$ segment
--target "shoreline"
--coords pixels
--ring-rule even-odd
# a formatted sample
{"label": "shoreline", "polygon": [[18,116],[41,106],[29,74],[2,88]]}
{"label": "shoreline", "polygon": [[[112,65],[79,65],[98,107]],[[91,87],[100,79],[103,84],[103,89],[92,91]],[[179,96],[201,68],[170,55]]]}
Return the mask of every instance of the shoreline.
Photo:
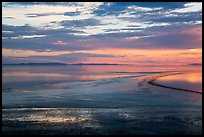
{"label": "shoreline", "polygon": [[191,90],[185,89],[174,87],[163,85],[156,82],[155,81],[160,78],[163,77],[174,75],[182,74],[184,74],[179,72],[177,73],[172,73],[174,74],[170,73],[172,74],[161,75],[157,77],[152,79],[153,80],[148,81],[147,83],[151,85],[160,87],[165,88],[176,90],[179,90],[185,92],[190,92],[200,94],[202,95],[202,92]]}

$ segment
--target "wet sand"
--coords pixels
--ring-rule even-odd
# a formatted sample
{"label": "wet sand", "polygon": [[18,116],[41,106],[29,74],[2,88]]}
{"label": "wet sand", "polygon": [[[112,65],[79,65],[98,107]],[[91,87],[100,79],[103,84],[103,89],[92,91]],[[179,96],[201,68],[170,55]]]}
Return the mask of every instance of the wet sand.
{"label": "wet sand", "polygon": [[180,134],[201,134],[201,123],[202,121],[200,111],[196,109],[192,110],[184,109],[173,109],[170,111],[166,108],[154,107],[154,109],[149,108],[149,109],[139,107],[137,108],[112,109],[114,108],[39,108],[31,109],[33,108],[15,109],[3,109],[3,133],[10,135],[38,135],[42,134],[47,135],[157,135]]}
{"label": "wet sand", "polygon": [[[184,73],[169,73],[171,74],[161,75],[147,82],[150,84],[155,86],[159,86],[159,87],[172,89],[186,92],[191,92],[195,93],[202,94],[202,80],[197,82],[196,84],[192,83],[190,83],[191,88],[190,86],[189,88],[189,86],[185,79],[182,79],[182,84],[175,80],[182,75],[187,75]],[[166,77],[168,77],[168,82],[166,79]],[[163,80],[167,81],[167,82],[164,83]],[[173,77],[170,79],[169,81],[169,77]],[[172,87],[171,84],[174,83],[174,84]],[[201,77],[202,74],[198,75]],[[192,75],[195,74],[194,72]],[[165,84],[162,84],[163,83]],[[192,89],[189,89],[190,88]]]}
{"label": "wet sand", "polygon": [[[32,87],[10,87],[11,89],[7,91],[3,90],[2,97],[3,100],[2,105],[2,126],[3,134],[8,135],[68,135],[72,134],[77,135],[95,134],[100,135],[118,135],[122,134],[135,135],[172,135],[177,134],[181,135],[190,134],[202,135],[202,96],[203,95],[191,92],[182,92],[181,90],[170,87],[166,88],[161,86],[163,84],[159,79],[165,76],[173,76],[173,74],[184,74],[186,71],[167,70],[169,71],[157,71],[157,70],[149,72],[135,71],[130,71],[123,69],[123,71],[119,70],[116,72],[108,72],[113,76],[99,79],[90,79],[87,81],[54,81]],[[161,85],[156,86],[150,82],[152,81]],[[9,88],[7,84],[6,88]]]}

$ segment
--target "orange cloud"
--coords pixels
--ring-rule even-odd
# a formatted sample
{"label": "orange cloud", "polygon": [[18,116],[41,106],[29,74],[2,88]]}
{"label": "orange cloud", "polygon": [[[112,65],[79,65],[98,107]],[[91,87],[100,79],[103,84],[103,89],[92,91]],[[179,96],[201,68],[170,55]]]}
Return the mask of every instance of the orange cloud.
{"label": "orange cloud", "polygon": [[71,52],[67,51],[49,51],[49,50],[46,52],[39,52],[31,50],[23,50],[7,49],[3,48],[2,50],[2,54],[3,56],[12,57],[22,57],[37,56],[57,56],[63,54],[67,54]]}

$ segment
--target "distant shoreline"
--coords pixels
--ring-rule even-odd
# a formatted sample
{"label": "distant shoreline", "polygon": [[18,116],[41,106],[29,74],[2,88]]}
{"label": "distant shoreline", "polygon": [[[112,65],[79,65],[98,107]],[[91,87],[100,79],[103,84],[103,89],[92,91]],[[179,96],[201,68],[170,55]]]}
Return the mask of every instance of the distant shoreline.
{"label": "distant shoreline", "polygon": [[74,65],[130,65],[128,64],[110,64],[102,63],[98,64],[92,63],[89,64],[88,62],[88,64],[84,63],[71,64],[59,63],[20,63],[18,64],[2,64],[2,66],[59,66]]}
{"label": "distant shoreline", "polygon": [[[105,65],[109,66],[107,65],[122,66],[136,66],[134,65],[138,66],[135,64],[116,64],[100,63],[77,63],[69,64],[57,62],[52,62],[50,63],[20,63],[12,64],[14,63],[10,64],[2,64],[2,66],[69,66],[73,65],[74,67],[74,65],[79,66],[97,65],[100,66]],[[202,66],[202,64],[196,63],[191,63],[193,64],[181,65],[178,66]],[[144,67],[156,67],[160,66],[160,67],[163,65],[141,65]]]}

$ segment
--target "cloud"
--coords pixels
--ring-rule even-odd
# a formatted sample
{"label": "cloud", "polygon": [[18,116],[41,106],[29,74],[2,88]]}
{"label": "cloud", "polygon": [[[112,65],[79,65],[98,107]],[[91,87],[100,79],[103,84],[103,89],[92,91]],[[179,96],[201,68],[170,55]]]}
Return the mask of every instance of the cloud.
{"label": "cloud", "polygon": [[56,12],[42,13],[31,13],[25,14],[26,17],[31,18],[43,17],[47,16],[60,15],[69,16],[73,16],[80,15],[80,12],[78,11],[74,12],[64,12],[60,13]]}
{"label": "cloud", "polygon": [[149,35],[144,35],[149,33],[148,32],[144,33],[117,33],[113,34],[113,33],[109,34],[110,37],[108,39],[107,34],[105,34],[100,36],[99,39],[93,39],[88,42],[89,45],[94,45],[99,48],[114,48],[129,49],[181,49],[202,48],[202,28],[201,24],[196,26],[186,27],[175,27],[172,31],[170,27],[161,31],[161,28],[158,28],[159,31],[153,30],[155,31],[150,30]]}
{"label": "cloud", "polygon": [[26,17],[31,18],[41,17],[46,16],[59,15],[63,15],[63,13],[58,13],[53,12],[49,13],[40,13],[42,14],[32,13],[26,14],[25,13]]}
{"label": "cloud", "polygon": [[80,12],[76,11],[78,12],[66,12],[65,11],[64,16],[73,16],[80,15]]}
{"label": "cloud", "polygon": [[165,17],[157,17],[150,19],[144,19],[147,20],[151,20],[153,22],[167,22],[169,23],[178,22],[182,23],[194,21],[202,20],[202,16],[196,13],[189,13],[191,14],[187,13],[188,14],[184,13],[186,14],[176,14],[176,16],[171,16],[165,15]]}
{"label": "cloud", "polygon": [[[3,7],[2,12],[2,48],[9,50],[21,50],[31,54],[32,58],[40,59],[36,56],[40,56],[40,52],[47,55],[56,52],[70,52],[73,54],[48,57],[47,60],[61,59],[65,58],[68,60],[80,60],[94,58],[110,58],[105,55],[86,54],[85,51],[95,50],[112,49],[117,49],[123,51],[123,49],[131,50],[132,49],[139,49],[150,50],[167,49],[179,50],[197,48],[201,48],[202,36],[202,12],[201,3],[171,2],[121,2],[90,3],[76,2],[67,3],[61,2],[23,2],[13,3],[7,2],[2,4]],[[15,52],[15,54],[20,54]]]}
{"label": "cloud", "polygon": [[147,7],[141,7],[133,5],[134,6],[128,6],[127,8],[130,10],[132,10],[136,12],[136,13],[139,12],[148,12],[159,11],[163,9],[162,7],[153,8]]}
{"label": "cloud", "polygon": [[13,17],[2,17],[5,19],[16,19]]}
{"label": "cloud", "polygon": [[68,43],[61,41],[55,41],[57,42],[52,42],[49,44],[58,45],[64,45]]}
{"label": "cloud", "polygon": [[[6,2],[2,4],[3,6],[2,17],[15,16],[15,18],[13,21],[6,19],[3,20],[3,24],[12,25],[16,25],[21,26],[27,24],[34,26],[42,27],[42,28],[50,22],[55,21],[60,21],[74,19],[76,20],[81,19],[87,19],[92,16],[91,14],[93,10],[97,9],[97,7],[104,3],[100,2],[50,2],[30,2],[26,3],[22,2]],[[82,14],[76,15],[73,13],[77,14],[80,12]],[[74,16],[67,16],[69,15],[73,14],[72,15]],[[33,19],[31,18],[35,18],[35,20]]]}
{"label": "cloud", "polygon": [[74,53],[64,54],[53,56],[46,55],[42,56],[36,54],[36,57],[33,53],[33,56],[27,56],[29,57],[23,56],[2,56],[3,58],[3,62],[4,64],[8,62],[16,63],[16,62],[24,60],[22,61],[24,62],[38,62],[40,59],[42,63],[43,61],[50,62],[56,62],[73,63],[82,62],[88,59],[89,58],[115,58],[117,57],[112,55],[106,54],[97,54],[87,53],[83,53],[77,52],[79,53]]}
{"label": "cloud", "polygon": [[[163,26],[172,25],[177,25],[173,23],[178,23],[185,24],[187,23],[196,24],[200,23],[202,19],[202,15],[196,13],[192,15],[188,14],[183,15],[180,13],[170,13],[169,11],[179,8],[184,8],[186,3],[182,2],[178,3],[145,3],[140,2],[112,3],[106,2],[108,3],[81,3],[73,4],[73,3],[61,5],[57,3],[54,4],[46,3],[39,4],[33,3],[30,4],[32,10],[36,12],[30,13],[26,10],[27,12],[23,14],[33,18],[42,17],[46,17],[35,21],[35,24],[29,20],[23,20],[31,25],[30,26],[42,24],[45,24],[38,27],[42,29],[47,28],[57,28],[55,29],[64,28],[68,28],[80,30],[82,32],[73,32],[72,35],[85,36],[92,36],[90,35],[109,33],[115,32],[120,33],[127,32],[131,32],[141,29],[139,30],[145,29],[151,27]],[[104,11],[103,16],[97,13],[101,10]],[[42,11],[36,11],[37,8],[43,8]],[[133,28],[128,28],[128,26],[134,26],[132,25],[138,26]],[[110,32],[111,29],[115,31]],[[25,5],[23,3],[19,5]],[[42,5],[46,5],[44,8]],[[8,20],[6,23],[10,23]],[[31,6],[33,4],[36,6]],[[17,9],[17,14],[19,11]],[[53,15],[60,15],[56,16]]]}
{"label": "cloud", "polygon": [[[30,36],[35,35],[33,36],[40,35],[45,35],[48,37],[46,38],[51,38],[52,40],[67,39],[65,40],[72,39],[79,39],[79,37],[74,35],[73,33],[83,33],[85,32],[81,31],[65,28],[67,29],[62,28],[60,29],[51,29],[53,28],[47,29],[42,29],[37,27],[33,27],[28,25],[20,26],[14,26],[2,24],[2,36],[5,37],[9,37],[7,38],[13,37],[26,36]],[[80,37],[80,39],[83,39],[83,37]]]}
{"label": "cloud", "polygon": [[51,62],[58,62],[58,60],[52,59],[54,60],[40,58],[36,58],[22,57],[8,57],[2,56],[2,64],[10,64],[14,63],[12,64],[21,63],[32,63],[30,62],[34,63],[38,63]]}
{"label": "cloud", "polygon": [[96,26],[101,24],[100,21],[101,20],[93,19],[83,19],[81,20],[69,20],[61,21],[60,24],[65,27],[80,27],[81,28],[89,26]]}
{"label": "cloud", "polygon": [[181,8],[183,7],[185,3],[183,2],[173,2],[175,3],[169,2],[107,2],[102,5],[99,6],[98,9],[94,10],[93,13],[97,16],[102,16],[113,15],[117,16],[124,12],[125,11],[130,9],[127,8],[133,9],[135,13],[134,14],[138,12],[142,12],[155,11],[160,11],[162,9],[166,10],[171,9]]}
{"label": "cloud", "polygon": [[184,4],[184,8],[178,8],[174,10],[169,11],[170,13],[174,12],[179,13],[194,12],[202,12],[202,2],[192,2]]}
{"label": "cloud", "polygon": [[196,24],[195,20],[196,21],[202,21],[202,14],[201,14],[197,12],[176,13],[170,13],[167,9],[167,11],[162,10],[164,11],[153,12],[145,13],[136,14],[136,12],[133,13],[135,14],[127,15],[127,13],[131,13],[129,11],[125,11],[124,13],[119,15],[118,18],[124,21],[135,22],[145,22],[149,23],[150,26],[151,24],[155,26],[154,24],[161,23],[169,23],[171,25],[176,25],[173,23],[177,23],[184,24],[187,22],[191,22],[191,24]]}
{"label": "cloud", "polygon": [[83,62],[87,60],[89,58],[115,58],[115,56],[111,55],[103,54],[99,54],[83,53],[73,53],[69,54],[65,54],[53,57],[54,56],[39,57],[41,56],[31,57],[34,58],[40,58],[53,60],[54,59],[59,61],[60,62],[75,63],[79,62]]}
{"label": "cloud", "polygon": [[[109,33],[90,35],[91,36],[79,36],[72,34],[76,31],[72,30],[61,29],[53,30],[40,30],[36,28],[28,26],[21,26],[17,27],[7,26],[3,25],[3,39],[2,41],[3,47],[13,49],[19,49],[39,51],[46,51],[47,49],[51,49],[54,51],[68,50],[73,51],[81,50],[100,49],[111,47],[112,48],[121,48],[144,49],[156,49],[160,48],[167,49],[176,49],[195,48],[200,47],[200,45],[202,34],[202,28],[200,25],[182,26],[183,25],[171,27],[173,26],[163,27],[164,28],[158,27],[148,28],[143,31],[129,32],[120,32],[126,29],[116,30],[114,34],[110,31],[114,31],[114,30],[105,30],[110,32]],[[127,30],[131,30],[135,31],[135,28],[126,28]],[[4,31],[6,31],[10,31],[13,33],[9,33]],[[33,31],[28,31],[32,28]],[[44,37],[37,37],[42,36]]]}
{"label": "cloud", "polygon": [[71,6],[74,5],[78,5],[77,2],[2,2],[2,5],[5,6],[20,5],[24,6],[39,5],[50,5],[54,6],[57,5],[67,5]]}
{"label": "cloud", "polygon": [[77,52],[79,53],[73,53],[60,55],[58,56],[63,58],[66,57],[64,58],[69,57],[82,57],[80,58],[89,57],[107,57],[105,58],[115,57],[115,56],[107,54],[99,54],[87,53],[83,53]]}
{"label": "cloud", "polygon": [[46,37],[46,35],[20,35],[17,37],[8,37],[10,38],[6,37],[3,37],[3,39],[26,39],[39,38]]}
{"label": "cloud", "polygon": [[[20,26],[16,26],[4,25],[3,23],[2,28],[2,46],[8,49],[22,49],[27,50],[42,51],[46,51],[47,49],[51,49],[56,51],[65,50],[84,50],[93,49],[94,47],[83,45],[83,40],[87,39],[87,37],[74,35],[73,33],[83,33],[83,32],[75,30],[69,29],[41,29],[36,27],[28,26],[30,25]],[[62,45],[62,42],[64,46],[57,46],[57,45],[61,44]]]}
{"label": "cloud", "polygon": [[71,53],[70,51],[52,51],[48,49],[45,51],[39,51],[27,50],[23,50],[9,49],[3,48],[2,51],[2,55],[6,57],[24,57],[39,56],[56,56],[64,54]]}
{"label": "cloud", "polygon": [[62,46],[51,44],[49,39],[37,38],[34,39],[3,39],[2,42],[2,47],[9,49],[22,49],[26,50],[41,51],[46,51],[48,49],[52,49],[54,51],[61,51],[65,50],[70,51],[84,50],[88,50],[97,48],[89,45],[80,44],[80,41],[73,41]]}

